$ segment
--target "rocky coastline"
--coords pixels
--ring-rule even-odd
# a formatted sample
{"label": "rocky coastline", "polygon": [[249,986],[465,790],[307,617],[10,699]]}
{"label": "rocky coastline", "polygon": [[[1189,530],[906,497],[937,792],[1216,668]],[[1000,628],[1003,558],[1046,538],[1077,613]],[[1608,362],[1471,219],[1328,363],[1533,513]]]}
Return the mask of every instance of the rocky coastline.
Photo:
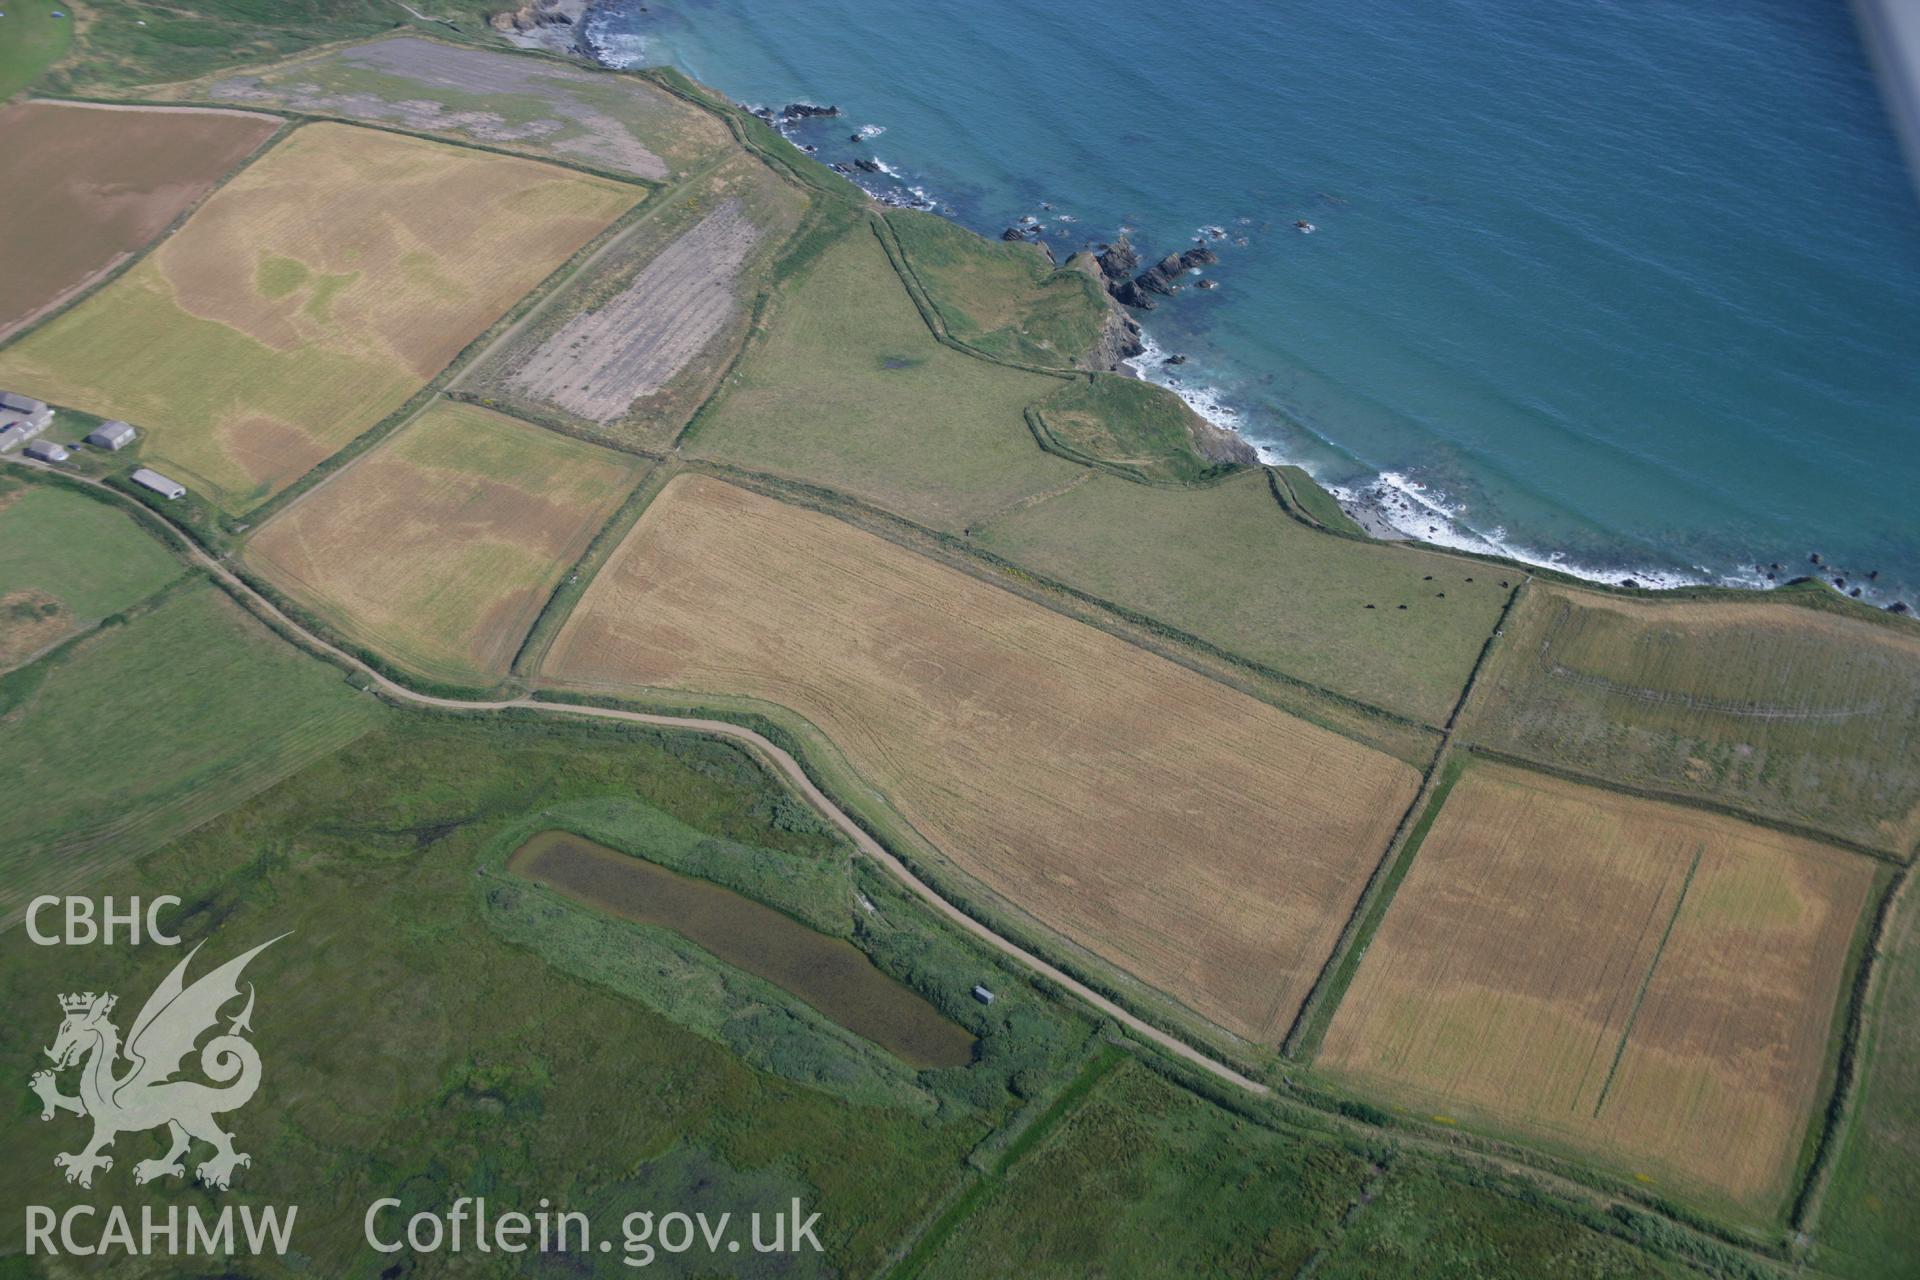
{"label": "rocky coastline", "polygon": [[585,38],[585,24],[596,0],[529,0],[517,8],[497,11],[488,17],[491,28],[512,43],[524,48],[534,48],[592,60],[593,53]]}
{"label": "rocky coastline", "polygon": [[[1063,266],[1087,271],[1102,287],[1110,303],[1099,339],[1075,364],[1082,369],[1114,371],[1152,381],[1175,391],[1207,426],[1194,437],[1209,458],[1249,463],[1279,463],[1286,459],[1257,445],[1240,430],[1240,415],[1218,390],[1179,376],[1187,356],[1158,350],[1135,317],[1188,288],[1206,292],[1222,286],[1206,269],[1222,261],[1212,243],[1246,244],[1222,226],[1201,227],[1189,246],[1149,262],[1125,232],[1108,242],[1084,241]],[[1389,471],[1360,486],[1329,485],[1340,505],[1375,538],[1423,541],[1540,564],[1594,581],[1633,588],[1664,589],[1706,584],[1762,588],[1819,578],[1840,594],[1902,614],[1910,607],[1875,590],[1878,573],[1839,571],[1810,556],[1812,573],[1792,573],[1779,563],[1753,564],[1732,575],[1697,566],[1695,570],[1605,568],[1514,545],[1498,530],[1483,535],[1461,520],[1446,497],[1407,477]],[[518,9],[494,15],[494,27],[515,42],[603,61],[587,30],[594,11],[610,0],[529,0]],[[864,153],[824,162],[886,206],[938,212],[941,204],[864,146],[885,129],[871,124],[849,131],[846,138]],[[820,135],[820,121],[845,118],[839,104],[791,101],[780,107],[740,104],[809,155],[818,155],[831,140]],[[1028,213],[1000,231],[1001,241],[1030,243],[1056,262],[1055,238],[1072,242],[1063,225],[1075,221],[1042,202],[1049,219]]]}

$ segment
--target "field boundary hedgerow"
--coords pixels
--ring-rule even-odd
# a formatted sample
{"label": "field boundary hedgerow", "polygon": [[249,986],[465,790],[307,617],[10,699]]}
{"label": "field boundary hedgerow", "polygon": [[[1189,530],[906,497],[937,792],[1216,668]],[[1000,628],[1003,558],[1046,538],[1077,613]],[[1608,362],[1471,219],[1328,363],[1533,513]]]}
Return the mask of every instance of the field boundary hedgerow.
{"label": "field boundary hedgerow", "polygon": [[1884,995],[1875,990],[1890,959],[1885,944],[1894,916],[1905,907],[1914,875],[1911,863],[1891,872],[1860,932],[1859,955],[1843,995],[1844,1014],[1836,1020],[1837,1049],[1828,1056],[1832,1078],[1825,1105],[1807,1135],[1810,1151],[1803,1154],[1804,1171],[1786,1219],[1800,1233],[1811,1233],[1817,1225],[1840,1152],[1853,1121],[1866,1070],[1861,1061],[1874,1013],[1873,1005]]}
{"label": "field boundary hedgerow", "polygon": [[1023,409],[1023,418],[1038,448],[1080,465],[1109,473],[1131,482],[1164,489],[1185,490],[1212,488],[1240,473],[1246,464],[1230,463],[1217,464],[1217,468],[1210,474],[1192,481],[1184,481],[1154,477],[1139,468],[1082,451],[1063,442],[1046,422],[1044,415],[1037,402]]}
{"label": "field boundary hedgerow", "polygon": [[1095,1087],[1118,1067],[1127,1055],[1112,1043],[1103,1043],[1078,1074],[1061,1089],[1047,1107],[1002,1150],[993,1165],[965,1184],[916,1237],[901,1259],[882,1273],[884,1280],[917,1280],[945,1241],[970,1217],[989,1193],[1001,1184],[1013,1165],[1051,1133],[1071,1113],[1084,1103]]}
{"label": "field boundary hedgerow", "polygon": [[1461,707],[1466,703],[1530,580],[1523,576],[1511,591],[1468,676],[1453,711],[1440,731],[1439,746],[1423,774],[1422,788],[1375,869],[1313,988],[1301,1007],[1279,1051],[1284,1056],[1310,1065],[1401,882],[1405,879],[1420,846],[1465,767],[1465,760],[1453,754],[1455,727]]}
{"label": "field boundary hedgerow", "polygon": [[1435,764],[1426,788],[1409,812],[1419,814],[1410,826],[1395,830],[1396,845],[1391,845],[1350,917],[1346,932],[1328,957],[1320,979],[1304,1003],[1280,1049],[1283,1056],[1310,1065],[1373,937],[1391,904],[1394,894],[1408,873],[1420,847],[1466,764],[1461,758],[1451,755]]}
{"label": "field boundary hedgerow", "polygon": [[1512,767],[1574,783],[1637,798],[1699,810],[1840,849],[1882,865],[1903,868],[1912,864],[1912,853],[1904,857],[1889,850],[1880,849],[1831,832],[1756,813],[1708,797],[1648,787],[1595,775],[1467,741],[1459,745],[1475,756]]}
{"label": "field boundary hedgerow", "polygon": [[591,585],[595,577],[678,468],[672,461],[652,464],[633,489],[600,528],[552,592],[524,638],[509,667],[511,675],[530,683],[536,676],[558,632]]}
{"label": "field boundary hedgerow", "polygon": [[576,160],[498,146],[449,135],[433,133],[364,118],[271,105],[239,104],[235,102],[201,98],[159,99],[70,94],[39,94],[32,100],[131,108],[194,108],[230,111],[282,118],[292,129],[311,123],[329,123],[468,149],[507,158],[551,165],[604,180],[657,192],[678,184],[600,168]]}
{"label": "field boundary hedgerow", "polygon": [[[1441,735],[1437,727],[1316,684],[1239,654],[1148,615],[1017,564],[958,535],[942,532],[829,487],[716,461],[689,458],[683,465],[689,470],[711,474],[776,499],[828,515],[925,555],[938,551],[938,559],[985,581],[1127,640],[1249,694],[1295,716],[1416,765],[1429,761]],[[1417,755],[1362,735],[1326,712],[1330,706],[1418,738],[1430,746]],[[1307,701],[1277,701],[1259,688],[1224,679],[1220,672],[1194,665],[1195,654],[1299,693]],[[1061,610],[1060,596],[1091,609],[1091,614]],[[1141,636],[1116,627],[1115,622],[1139,629],[1161,644],[1146,644]]]}

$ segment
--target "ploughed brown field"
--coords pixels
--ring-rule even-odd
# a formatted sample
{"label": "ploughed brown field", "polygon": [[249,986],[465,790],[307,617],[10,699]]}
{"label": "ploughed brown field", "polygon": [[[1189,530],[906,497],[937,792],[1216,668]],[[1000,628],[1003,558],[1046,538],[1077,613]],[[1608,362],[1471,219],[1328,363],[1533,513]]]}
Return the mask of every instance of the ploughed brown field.
{"label": "ploughed brown field", "polygon": [[152,240],[282,124],[277,117],[223,110],[165,109],[112,109],[45,102],[23,102],[0,110],[0,244],[5,246],[5,269],[0,271],[0,340],[73,295]]}
{"label": "ploughed brown field", "polygon": [[602,305],[575,316],[517,366],[509,378],[516,391],[554,405],[601,425],[627,414],[636,400],[656,394],[725,328],[742,307],[731,286],[762,234],[739,200],[727,200],[674,240],[637,274],[627,288]]}
{"label": "ploughed brown field", "polygon": [[599,575],[555,642],[545,673],[556,683],[608,692],[664,688],[759,699],[795,710],[826,734],[894,808],[964,871],[1073,940],[1241,1036],[1270,1042],[1286,1031],[1419,783],[1414,769],[1131,645],[835,520],[701,476],[681,475],[664,489]]}
{"label": "ploughed brown field", "polygon": [[1875,864],[1863,857],[1728,818],[1497,766],[1476,763],[1457,783],[1422,845],[1329,1029],[1318,1064],[1411,1107],[1551,1141],[1658,1184],[1676,1182],[1758,1214],[1774,1209],[1786,1193],[1809,1121],[1816,1112],[1850,944],[1872,891]]}

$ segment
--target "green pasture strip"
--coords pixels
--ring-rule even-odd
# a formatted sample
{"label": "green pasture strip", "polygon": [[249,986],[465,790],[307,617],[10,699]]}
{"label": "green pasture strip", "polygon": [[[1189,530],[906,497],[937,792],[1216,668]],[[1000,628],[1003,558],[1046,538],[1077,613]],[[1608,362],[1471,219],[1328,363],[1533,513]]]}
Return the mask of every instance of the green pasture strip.
{"label": "green pasture strip", "polygon": [[1441,763],[1417,818],[1397,852],[1384,862],[1384,876],[1376,870],[1375,881],[1364,889],[1349,927],[1352,936],[1343,938],[1329,958],[1329,967],[1304,1004],[1281,1050],[1287,1057],[1309,1063],[1313,1060],[1373,938],[1450,793],[1465,770],[1466,758],[1456,754]]}
{"label": "green pasture strip", "polygon": [[1868,929],[1863,959],[1848,995],[1847,1033],[1836,1066],[1836,1086],[1795,1210],[1794,1223],[1815,1235],[1814,1260],[1823,1271],[1855,1280],[1904,1280],[1920,1252],[1920,1220],[1911,1209],[1920,1197],[1920,1035],[1920,897],[1914,893],[1912,869],[1893,872]]}
{"label": "green pasture strip", "polygon": [[1068,1114],[1082,1105],[1091,1091],[1128,1057],[1118,1046],[1106,1044],[1038,1116],[999,1155],[992,1167],[967,1185],[914,1244],[910,1252],[886,1273],[887,1280],[913,1280],[924,1273],[937,1253],[1000,1183],[1018,1160],[1050,1134]]}
{"label": "green pasture strip", "polygon": [[62,0],[9,0],[0,19],[0,104],[31,84],[66,54],[71,42],[74,22],[70,7]]}

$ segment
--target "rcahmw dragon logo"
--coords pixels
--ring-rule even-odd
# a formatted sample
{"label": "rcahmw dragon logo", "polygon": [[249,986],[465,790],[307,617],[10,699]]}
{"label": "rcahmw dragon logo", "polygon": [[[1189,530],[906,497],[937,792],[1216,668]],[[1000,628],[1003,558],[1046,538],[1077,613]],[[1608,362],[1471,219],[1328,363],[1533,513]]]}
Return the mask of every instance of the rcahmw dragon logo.
{"label": "rcahmw dragon logo", "polygon": [[[43,1102],[43,1121],[62,1111],[94,1119],[94,1136],[82,1151],[55,1156],[68,1181],[88,1189],[97,1170],[111,1170],[113,1158],[103,1153],[120,1133],[167,1127],[171,1146],[163,1157],[138,1161],[134,1168],[135,1183],[185,1175],[184,1158],[195,1140],[210,1144],[215,1152],[195,1168],[198,1180],[225,1191],[236,1169],[251,1163],[213,1117],[239,1109],[254,1096],[262,1076],[259,1055],[243,1034],[250,1032],[255,993],[249,982],[245,1007],[199,1051],[200,1071],[215,1084],[173,1079],[201,1036],[219,1022],[221,1009],[240,995],[239,976],[250,960],[280,938],[273,938],[187,985],[184,973],[200,947],[196,945],[150,996],[132,1024],[123,1048],[117,1027],[109,1020],[118,997],[90,992],[59,997],[64,1018],[53,1046],[45,1051],[55,1065],[32,1076],[30,1086]],[[55,1073],[79,1065],[81,1072],[77,1097],[60,1094]],[[122,1056],[132,1065],[116,1076],[115,1069]]]}

